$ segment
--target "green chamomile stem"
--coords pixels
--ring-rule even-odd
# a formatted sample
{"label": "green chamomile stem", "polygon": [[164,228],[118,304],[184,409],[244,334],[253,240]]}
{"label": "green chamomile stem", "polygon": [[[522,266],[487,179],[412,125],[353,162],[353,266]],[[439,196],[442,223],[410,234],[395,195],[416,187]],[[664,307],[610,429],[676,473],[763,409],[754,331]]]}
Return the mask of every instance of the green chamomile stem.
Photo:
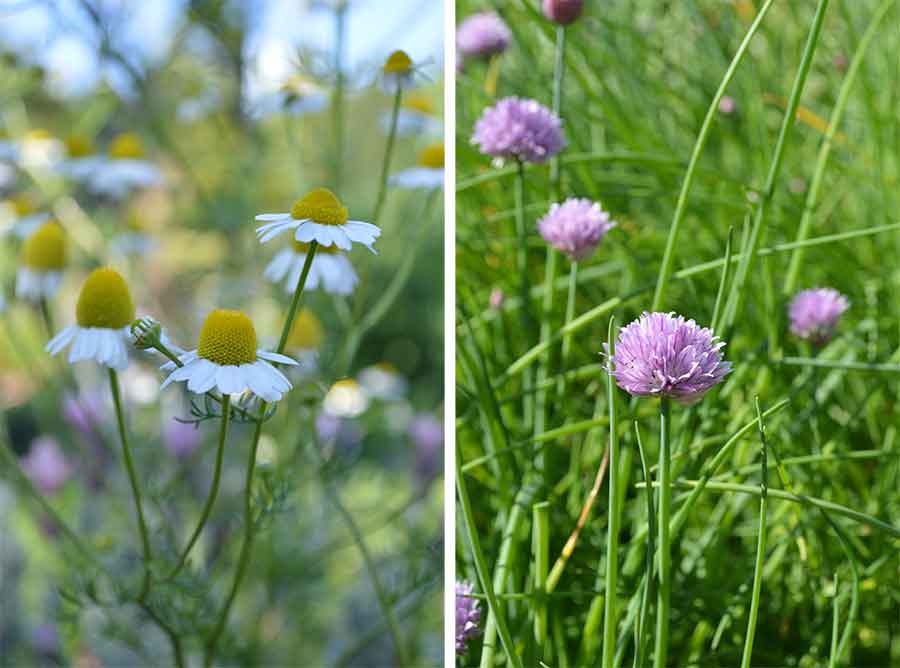
{"label": "green chamomile stem", "polygon": [[143,552],[145,576],[139,600],[143,599],[149,588],[149,565],[152,559],[152,555],[148,532],[143,512],[140,488],[138,482],[130,449],[119,387],[117,374],[115,370],[110,368],[108,371],[112,396],[116,414],[124,461],[132,492],[137,517]]}
{"label": "green chamomile stem", "polygon": [[[227,622],[229,613],[239,589],[249,561],[255,532],[252,502],[253,479],[255,471],[257,452],[263,425],[261,421],[256,424],[248,457],[244,496],[244,538],[239,557],[238,564],[230,590],[213,630],[207,638],[205,651],[204,664],[207,668],[211,668],[217,644]],[[260,408],[261,414],[265,414],[267,406],[264,401]]]}
{"label": "green chamomile stem", "polygon": [[687,211],[687,202],[699,164],[699,160],[708,138],[714,121],[717,116],[719,103],[745,55],[753,38],[775,0],[767,0],[756,16],[733,58],[710,104],[696,140],[679,195],[669,232],[652,304],[651,311],[657,311],[661,309],[666,290],[669,285],[674,263],[674,256],[680,230]]}
{"label": "green chamomile stem", "polygon": [[670,534],[671,482],[670,401],[667,397],[660,400],[660,437],[658,474],[659,478],[658,526],[659,536],[659,585],[657,597],[657,609],[654,668],[664,668],[667,664],[671,589]]}
{"label": "green chamomile stem", "polygon": [[48,338],[52,338],[55,333],[50,307],[47,299],[42,297],[40,300],[40,309],[43,321],[47,332]]}
{"label": "green chamomile stem", "polygon": [[758,399],[756,403],[757,418],[759,422],[759,430],[761,450],[760,515],[759,520],[758,539],[753,584],[747,631],[742,656],[741,668],[750,668],[754,640],[757,622],[766,548],[767,530],[767,450],[765,429]]}
{"label": "green chamomile stem", "polygon": [[387,194],[390,167],[396,138],[399,113],[400,109],[403,91],[403,87],[398,85],[395,95],[391,115],[390,125],[382,167],[378,194],[371,222],[377,224],[380,218]]}
{"label": "green chamomile stem", "polygon": [[230,406],[231,396],[225,393],[222,398],[222,414],[214,473],[210,489],[197,526],[182,553],[175,567],[166,579],[172,579],[181,571],[194,545],[198,539],[208,519],[218,492],[222,468],[224,448],[230,420]]}
{"label": "green chamomile stem", "polygon": [[[619,488],[619,444],[616,417],[616,386],[612,373],[607,373],[607,389],[609,409],[609,474],[608,478],[609,508],[606,559],[603,658],[603,668],[614,668],[617,620],[616,597],[617,588],[619,531],[621,495]],[[611,317],[608,328],[608,354],[611,359],[615,352],[614,330],[615,318]]]}
{"label": "green chamomile stem", "polygon": [[[318,242],[312,241],[310,244],[301,273],[296,286],[276,352],[281,355],[284,352],[300,302],[307,278],[315,255],[318,247]],[[259,415],[264,415],[266,411],[262,410]]]}
{"label": "green chamomile stem", "polygon": [[[573,261],[570,266],[567,298],[564,327],[562,328],[564,332],[575,317],[575,312],[577,293],[578,269],[578,263]],[[571,332],[566,331],[562,338],[560,368],[565,371],[568,367],[568,361],[571,353],[572,343],[572,337]],[[559,379],[558,386],[558,396],[564,396],[566,388],[566,379],[564,375]]]}

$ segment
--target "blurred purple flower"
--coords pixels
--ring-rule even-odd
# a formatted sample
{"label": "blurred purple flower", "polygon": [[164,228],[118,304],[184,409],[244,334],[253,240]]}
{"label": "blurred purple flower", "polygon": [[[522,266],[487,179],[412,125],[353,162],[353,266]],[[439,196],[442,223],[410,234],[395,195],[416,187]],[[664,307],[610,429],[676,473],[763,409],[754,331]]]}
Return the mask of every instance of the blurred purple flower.
{"label": "blurred purple flower", "polygon": [[583,10],[584,0],[543,0],[542,6],[545,16],[549,19],[561,25],[568,25],[576,21],[580,16]]}
{"label": "blurred purple flower", "polygon": [[456,41],[458,52],[463,58],[486,59],[503,52],[507,49],[511,40],[512,34],[508,26],[496,12],[480,12],[472,15],[463,20],[457,28]]}
{"label": "blurred purple flower", "polygon": [[817,344],[824,344],[833,337],[840,316],[849,308],[850,304],[847,298],[836,290],[829,288],[819,288],[801,291],[797,294],[789,305],[789,314],[791,322],[790,331],[797,336]]}
{"label": "blurred purple flower", "polygon": [[512,159],[534,163],[542,163],[560,152],[566,145],[562,130],[561,118],[536,101],[514,97],[508,97],[499,101],[496,105],[485,110],[476,125],[472,143],[479,146],[480,152],[500,160]]}
{"label": "blurred purple flower", "polygon": [[44,494],[49,496],[56,493],[60,490],[72,473],[72,469],[55,439],[49,436],[41,436],[33,440],[27,454],[21,461],[22,469],[36,487]]}
{"label": "blurred purple flower", "polygon": [[81,392],[77,396],[68,394],[64,397],[62,408],[63,417],[67,424],[85,437],[94,436],[103,422],[106,414],[104,397],[100,392]]}
{"label": "blurred purple flower", "polygon": [[189,424],[181,422],[173,418],[167,421],[162,428],[162,442],[165,448],[172,454],[180,459],[184,459],[188,457],[198,448],[202,441],[202,435],[199,429],[193,424]]}
{"label": "blurred purple flower", "polygon": [[44,656],[53,656],[58,654],[61,648],[60,636],[57,626],[51,623],[43,623],[31,629],[30,636],[30,642],[32,647],[35,652]]}
{"label": "blurred purple flower", "polygon": [[695,403],[731,371],[731,364],[723,360],[721,350],[725,343],[718,340],[710,329],[699,327],[694,320],[687,320],[673,313],[645,312],[641,317],[620,330],[611,364],[611,372],[620,387],[635,396],[667,397],[687,405]]}
{"label": "blurred purple flower", "polygon": [[413,417],[408,428],[410,437],[415,447],[415,460],[414,469],[416,477],[423,485],[430,482],[440,473],[442,466],[442,448],[444,443],[443,424],[437,417],[429,413],[419,413]]}
{"label": "blurred purple flower", "polygon": [[481,616],[478,600],[471,597],[474,589],[472,584],[464,581],[457,581],[455,585],[455,608],[456,612],[455,645],[457,655],[465,655],[469,641],[480,634],[479,624]]}
{"label": "blurred purple flower", "polygon": [[731,114],[737,110],[737,104],[734,98],[726,95],[721,98],[719,104],[719,111],[724,114]]}
{"label": "blurred purple flower", "polygon": [[364,432],[352,420],[332,415],[326,412],[322,412],[316,417],[315,426],[320,441],[328,443],[332,441],[339,450],[349,450],[363,440]]}
{"label": "blurred purple flower", "polygon": [[588,258],[607,233],[617,224],[610,220],[610,214],[602,210],[600,204],[587,199],[570,198],[562,204],[553,204],[548,214],[538,221],[538,229],[543,239],[560,251],[565,253],[574,261],[582,261]]}

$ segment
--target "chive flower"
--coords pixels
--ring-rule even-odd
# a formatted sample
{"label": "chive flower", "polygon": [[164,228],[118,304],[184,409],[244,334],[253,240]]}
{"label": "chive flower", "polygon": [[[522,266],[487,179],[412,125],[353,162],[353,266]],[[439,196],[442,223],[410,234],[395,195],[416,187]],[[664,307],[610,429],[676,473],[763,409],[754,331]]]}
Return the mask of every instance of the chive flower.
{"label": "chive flower", "polygon": [[456,613],[455,646],[457,655],[461,656],[466,654],[468,642],[480,634],[479,624],[481,617],[478,600],[472,597],[474,589],[473,584],[463,581],[457,581],[455,585],[455,607]]}
{"label": "chive flower", "polygon": [[616,226],[615,222],[611,221],[609,213],[603,210],[599,204],[588,199],[570,198],[562,204],[553,204],[548,214],[538,221],[538,230],[544,240],[558,250],[566,254],[574,261],[583,261],[591,255],[610,229]]}
{"label": "chive flower", "polygon": [[464,19],[457,28],[456,42],[458,52],[464,59],[486,60],[505,51],[511,42],[512,32],[503,19],[495,12],[488,11],[474,14]]}
{"label": "chive flower", "polygon": [[583,10],[584,0],[543,0],[542,6],[544,15],[552,21],[563,26],[572,24],[580,17]]}
{"label": "chive flower", "polygon": [[849,300],[835,289],[829,288],[818,288],[800,291],[791,302],[788,309],[791,322],[790,330],[794,335],[819,345],[826,343],[833,337],[839,318],[850,306]]}
{"label": "chive flower", "polygon": [[550,110],[534,100],[524,99],[516,97],[508,97],[499,101],[496,105],[485,110],[476,125],[471,144],[477,145],[482,153],[500,161],[515,160],[532,163],[543,163],[557,154],[566,146],[561,119]]}

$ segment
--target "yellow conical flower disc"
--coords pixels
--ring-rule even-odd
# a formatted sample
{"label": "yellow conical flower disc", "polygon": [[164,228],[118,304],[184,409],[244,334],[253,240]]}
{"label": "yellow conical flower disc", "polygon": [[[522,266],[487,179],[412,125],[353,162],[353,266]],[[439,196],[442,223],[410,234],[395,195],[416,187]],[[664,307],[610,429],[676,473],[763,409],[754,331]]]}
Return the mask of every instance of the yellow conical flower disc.
{"label": "yellow conical flower disc", "polygon": [[430,99],[423,95],[415,93],[410,93],[407,96],[402,105],[404,108],[415,111],[425,115],[433,115],[435,110],[434,105]]}
{"label": "yellow conical flower disc", "polygon": [[93,147],[90,141],[85,137],[81,135],[71,135],[65,138],[65,144],[68,156],[71,158],[78,158],[87,156],[93,154]]}
{"label": "yellow conical flower disc", "polygon": [[409,72],[413,66],[413,61],[407,53],[401,50],[397,50],[390,54],[383,67],[384,74],[401,74]]}
{"label": "yellow conical flower disc", "polygon": [[198,355],[210,361],[223,366],[248,364],[256,361],[257,340],[253,324],[249,317],[240,311],[218,309],[209,314],[201,330],[198,345]]}
{"label": "yellow conical flower disc", "polygon": [[308,309],[304,308],[298,313],[294,322],[289,336],[288,343],[291,347],[301,350],[312,350],[318,348],[322,343],[324,336],[324,332],[321,323],[315,315]]}
{"label": "yellow conical flower disc", "polygon": [[132,133],[121,133],[114,138],[109,148],[109,156],[115,159],[135,159],[143,157],[143,147],[141,139],[136,135]]}
{"label": "yellow conical flower disc", "polygon": [[420,153],[418,157],[418,164],[423,167],[437,169],[442,169],[444,166],[444,145],[435,145],[424,149]]}
{"label": "yellow conical flower disc", "polygon": [[[292,244],[294,249],[297,253],[304,254],[309,253],[310,244],[305,242],[300,242],[293,239]],[[335,246],[323,246],[319,245],[317,248],[317,254],[337,254],[340,250]]]}
{"label": "yellow conical flower disc", "polygon": [[67,254],[65,234],[61,226],[53,220],[44,224],[25,241],[22,248],[22,261],[24,265],[30,268],[42,271],[59,271],[65,267]]}
{"label": "yellow conical flower disc", "polygon": [[135,309],[128,286],[122,276],[111,268],[101,268],[92,272],[83,284],[76,307],[77,324],[82,327],[120,329],[130,324],[135,318]]}
{"label": "yellow conical flower disc", "polygon": [[323,188],[319,188],[312,191],[294,203],[291,210],[292,217],[296,220],[302,220],[307,219],[323,225],[342,225],[346,223],[348,218],[348,211],[331,191]]}

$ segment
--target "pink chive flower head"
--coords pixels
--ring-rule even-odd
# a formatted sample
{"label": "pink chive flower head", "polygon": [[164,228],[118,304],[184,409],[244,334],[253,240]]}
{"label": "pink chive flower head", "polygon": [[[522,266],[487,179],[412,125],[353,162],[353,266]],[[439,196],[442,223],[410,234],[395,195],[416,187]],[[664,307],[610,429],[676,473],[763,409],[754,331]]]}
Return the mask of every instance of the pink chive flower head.
{"label": "pink chive flower head", "polygon": [[45,495],[49,496],[58,493],[73,472],[56,439],[48,436],[37,437],[32,443],[27,455],[22,459],[21,464],[22,469],[35,486]]}
{"label": "pink chive flower head", "polygon": [[516,160],[532,163],[543,163],[563,150],[566,144],[562,129],[561,119],[550,110],[536,101],[514,97],[508,97],[501,100],[494,106],[486,109],[477,123],[471,144],[477,145],[482,153],[498,160]]}
{"label": "pink chive flower head", "polygon": [[475,59],[486,60],[505,51],[508,47],[512,38],[512,34],[508,26],[496,12],[481,12],[472,15],[463,20],[457,28],[456,39],[458,53],[464,59]]}
{"label": "pink chive flower head", "polygon": [[542,6],[544,14],[547,18],[561,25],[568,25],[574,23],[580,16],[583,10],[584,0],[543,0]]}
{"label": "pink chive flower head", "polygon": [[616,226],[615,222],[610,220],[610,215],[601,208],[600,204],[584,198],[571,198],[560,204],[553,204],[548,214],[538,221],[538,230],[545,241],[560,251],[567,254],[573,261],[583,261],[591,255],[609,230]]}
{"label": "pink chive flower head", "polygon": [[788,307],[789,315],[791,321],[790,330],[794,335],[817,344],[824,344],[833,337],[840,316],[849,308],[850,304],[847,298],[836,290],[831,288],[818,288],[801,291],[794,298]]}
{"label": "pink chive flower head", "polygon": [[641,317],[620,330],[611,362],[611,372],[619,386],[631,395],[669,398],[686,405],[696,403],[731,371],[731,364],[723,359],[721,349],[726,344],[717,338],[710,329],[698,326],[694,320],[687,320],[673,313],[644,312]]}
{"label": "pink chive flower head", "polygon": [[731,114],[737,110],[737,104],[736,100],[732,97],[726,95],[721,98],[719,104],[719,111],[724,114]]}
{"label": "pink chive flower head", "polygon": [[473,585],[464,581],[457,581],[455,585],[455,604],[456,612],[455,645],[457,656],[465,655],[468,642],[480,633],[479,625],[481,614],[477,599],[471,597],[474,590]]}

